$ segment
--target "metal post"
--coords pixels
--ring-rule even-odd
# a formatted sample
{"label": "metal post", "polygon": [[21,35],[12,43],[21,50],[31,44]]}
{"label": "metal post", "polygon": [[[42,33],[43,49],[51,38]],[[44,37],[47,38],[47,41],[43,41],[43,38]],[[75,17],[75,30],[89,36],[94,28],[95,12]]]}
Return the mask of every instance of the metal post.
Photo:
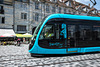
{"label": "metal post", "polygon": [[15,32],[15,0],[13,0],[13,29]]}
{"label": "metal post", "polygon": [[31,11],[30,7],[31,5],[30,4],[30,0],[29,1],[29,16],[28,20],[29,18],[28,27],[28,32],[27,32],[28,34],[30,30],[29,26],[30,28],[30,12],[31,14],[30,9]]}
{"label": "metal post", "polygon": [[44,3],[44,18],[45,16],[45,2],[47,1],[44,0],[43,5]]}
{"label": "metal post", "polygon": [[42,1],[41,3],[41,21],[42,19]]}

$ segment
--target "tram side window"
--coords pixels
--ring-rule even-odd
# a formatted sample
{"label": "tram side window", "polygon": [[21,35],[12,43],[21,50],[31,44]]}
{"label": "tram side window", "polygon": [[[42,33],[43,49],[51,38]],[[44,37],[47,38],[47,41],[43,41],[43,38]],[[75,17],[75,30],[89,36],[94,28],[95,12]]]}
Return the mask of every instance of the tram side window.
{"label": "tram side window", "polygon": [[54,39],[54,26],[52,25],[45,25],[40,35],[39,39]]}
{"label": "tram side window", "polygon": [[65,39],[66,35],[66,25],[64,24],[58,24],[56,25],[55,26],[56,38],[57,39],[61,40]]}
{"label": "tram side window", "polygon": [[68,25],[68,39],[74,39],[75,37],[75,25]]}
{"label": "tram side window", "polygon": [[79,36],[80,40],[92,40],[92,26],[84,25],[79,25],[79,29],[80,37]]}
{"label": "tram side window", "polygon": [[100,26],[93,26],[93,40],[100,40]]}
{"label": "tram side window", "polygon": [[55,24],[55,29],[56,35],[56,39],[59,39],[60,38],[59,33],[60,35],[60,25]]}

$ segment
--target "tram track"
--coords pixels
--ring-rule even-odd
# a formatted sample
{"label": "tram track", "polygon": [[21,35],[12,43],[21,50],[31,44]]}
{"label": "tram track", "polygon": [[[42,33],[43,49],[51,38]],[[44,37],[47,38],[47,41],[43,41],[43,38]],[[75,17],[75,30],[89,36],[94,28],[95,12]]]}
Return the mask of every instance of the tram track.
{"label": "tram track", "polygon": [[0,61],[1,62],[11,61],[22,60],[27,60],[25,59],[29,60],[27,59],[34,59],[32,58],[22,58],[24,59],[19,59],[7,60]]}
{"label": "tram track", "polygon": [[[61,64],[66,63],[77,62],[90,60],[95,60],[100,59],[100,58],[90,58],[92,59],[88,59],[76,60],[63,62],[58,61],[60,62],[53,62],[49,64],[47,63],[40,64],[38,65],[34,65],[34,67],[39,66],[44,66],[49,65],[47,66],[52,65]],[[9,61],[13,61],[20,60],[18,61],[25,60],[34,59],[36,58],[24,58],[22,59],[16,59],[12,60],[0,61],[0,63],[3,62]],[[37,59],[38,59],[38,58],[37,57]],[[31,67],[31,66],[30,65],[30,67]]]}
{"label": "tram track", "polygon": [[[46,64],[34,65],[34,67],[37,66],[44,66],[49,65],[47,66],[53,65],[66,63],[77,62],[90,60],[95,60],[100,59],[100,58],[97,58],[93,59],[88,59],[80,60],[70,61],[62,62],[54,63]],[[31,65],[30,67],[32,67]]]}
{"label": "tram track", "polygon": [[[46,63],[48,64],[45,63],[37,65],[34,66],[42,66],[46,65],[50,65],[54,64],[52,65],[57,64],[65,63],[76,62],[90,60],[95,60],[100,59],[100,57],[96,57],[90,58],[86,55],[83,60],[82,57],[79,61],[79,59],[70,60],[69,62],[69,60],[63,61],[62,62],[59,58],[59,62],[54,62],[56,63],[51,62],[50,64]],[[51,57],[50,57],[46,60],[43,59],[47,59],[45,58],[40,58],[32,57],[28,57],[26,58],[25,56],[21,55],[16,55],[19,56],[23,56],[23,58],[19,59],[20,58],[16,58],[7,60],[1,60],[0,63],[13,61],[17,61],[28,60],[33,60],[34,62],[37,61],[41,61],[42,60],[47,61],[47,63],[49,59],[50,61]],[[79,55],[77,56],[70,56],[74,58],[76,57],[79,57]],[[66,60],[68,58],[66,57],[71,57],[69,56],[64,56]],[[8,55],[11,56],[17,56],[15,55]],[[52,58],[55,59],[57,58],[55,57]],[[30,54],[26,54],[24,55],[28,55]],[[88,58],[89,59],[86,58],[87,56]],[[7,57],[6,55],[5,57]],[[62,56],[61,58],[63,58]],[[81,54],[81,56],[82,56],[82,55]],[[56,61],[57,60],[55,60],[55,61]]]}
{"label": "tram track", "polygon": [[[15,61],[15,60],[32,59],[34,58],[29,56],[29,54],[23,54],[23,55],[8,55],[8,56],[0,56],[0,62],[6,62],[6,61]],[[22,59],[18,59],[19,57],[22,57]],[[28,56],[29,58],[26,57],[24,56]],[[2,59],[2,58],[6,58],[6,59]],[[9,57],[10,57],[10,58]],[[13,58],[12,57],[13,57]],[[9,58],[9,59],[8,58]],[[2,60],[1,59],[2,59]],[[10,59],[10,60],[9,60]]]}
{"label": "tram track", "polygon": [[14,56],[19,56],[28,55],[30,54],[23,54],[21,55],[17,54],[15,55],[9,55],[5,56],[5,55],[0,56],[0,58],[3,57]]}

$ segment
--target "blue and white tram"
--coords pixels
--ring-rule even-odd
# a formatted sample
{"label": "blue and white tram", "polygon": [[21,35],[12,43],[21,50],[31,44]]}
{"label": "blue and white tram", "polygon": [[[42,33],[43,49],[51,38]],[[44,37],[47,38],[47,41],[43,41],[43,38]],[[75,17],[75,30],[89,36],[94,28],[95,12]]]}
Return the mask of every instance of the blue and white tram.
{"label": "blue and white tram", "polygon": [[31,54],[32,55],[36,54],[38,55],[42,54],[40,55],[51,54],[63,54],[78,53],[93,52],[100,51],[100,17],[84,16],[77,15],[63,14],[53,14],[43,19],[40,24],[39,24],[35,30],[35,31],[31,40],[31,43],[29,45],[29,51]]}

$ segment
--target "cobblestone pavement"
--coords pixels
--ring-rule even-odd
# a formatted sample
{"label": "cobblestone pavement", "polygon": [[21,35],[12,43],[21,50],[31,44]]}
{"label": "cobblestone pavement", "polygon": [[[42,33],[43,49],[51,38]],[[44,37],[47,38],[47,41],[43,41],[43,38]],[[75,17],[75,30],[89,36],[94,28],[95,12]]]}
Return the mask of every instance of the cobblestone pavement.
{"label": "cobblestone pavement", "polygon": [[0,67],[100,67],[100,53],[91,54],[77,55],[70,56],[70,55],[63,56],[53,57],[41,57],[43,58],[30,57],[30,54],[28,52],[28,45],[23,44],[20,46],[12,46],[14,45],[8,46],[0,46]]}

